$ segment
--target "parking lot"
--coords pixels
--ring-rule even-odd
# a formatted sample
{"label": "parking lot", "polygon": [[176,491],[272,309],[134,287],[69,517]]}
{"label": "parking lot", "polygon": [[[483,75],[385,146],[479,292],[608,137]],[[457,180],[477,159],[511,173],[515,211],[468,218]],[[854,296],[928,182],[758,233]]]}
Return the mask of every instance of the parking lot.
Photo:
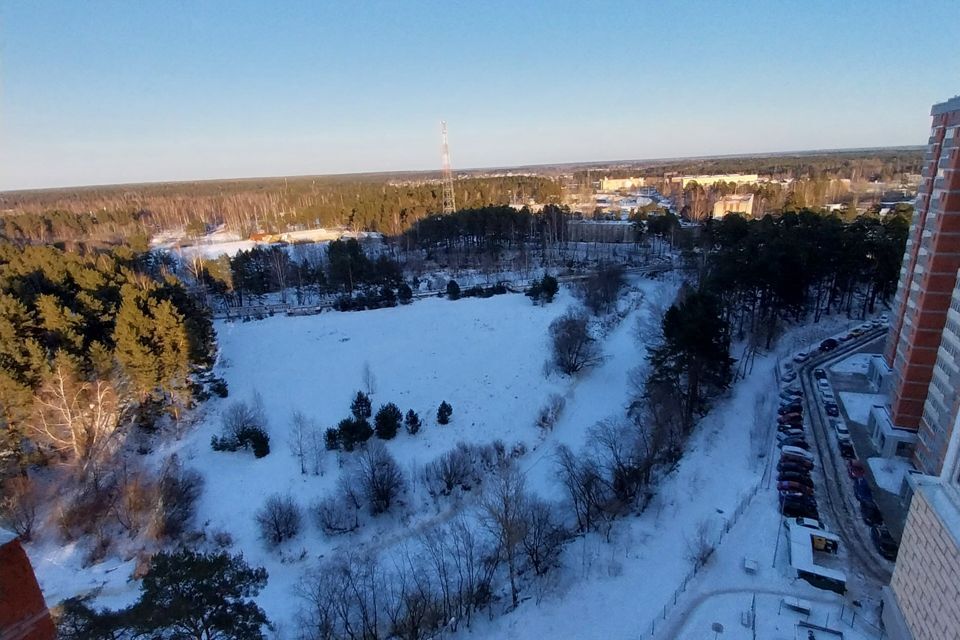
{"label": "parking lot", "polygon": [[[839,534],[853,570],[875,584],[886,584],[892,572],[891,558],[895,557],[896,545],[884,523],[887,511],[898,538],[902,525],[902,509],[897,498],[879,488],[873,479],[866,460],[877,453],[869,440],[865,425],[851,420],[840,394],[844,392],[864,393],[870,391],[866,376],[840,367],[836,373],[830,371],[830,366],[855,354],[876,350],[885,334],[885,324],[876,321],[812,345],[781,365],[782,389],[776,427],[780,452],[777,475],[781,512],[788,517],[803,516],[817,519]],[[859,418],[863,407],[856,407]]]}

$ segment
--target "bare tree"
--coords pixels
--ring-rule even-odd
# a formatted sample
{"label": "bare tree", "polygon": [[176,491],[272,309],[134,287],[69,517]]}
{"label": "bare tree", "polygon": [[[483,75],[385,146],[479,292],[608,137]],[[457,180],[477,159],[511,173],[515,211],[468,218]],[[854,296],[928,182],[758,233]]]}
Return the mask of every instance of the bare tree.
{"label": "bare tree", "polygon": [[368,444],[359,457],[357,466],[354,476],[355,484],[360,487],[370,509],[371,513],[375,515],[389,510],[396,500],[405,489],[406,481],[400,467],[381,442],[375,441]]}
{"label": "bare tree", "polygon": [[7,481],[4,485],[4,496],[0,501],[0,522],[7,528],[14,532],[25,541],[30,541],[34,532],[42,500],[39,489],[33,481],[26,476],[18,476]]}
{"label": "bare tree", "polygon": [[522,539],[523,552],[537,576],[541,576],[556,564],[564,543],[568,538],[568,534],[555,515],[553,506],[538,498],[532,498],[527,501],[525,517],[526,521],[525,534]]}
{"label": "bare tree", "polygon": [[554,320],[549,327],[554,362],[563,373],[571,375],[587,367],[597,364],[601,359],[600,350],[595,340],[590,334],[587,317],[572,310]]}
{"label": "bare tree", "polygon": [[499,553],[507,565],[511,591],[512,604],[515,608],[519,603],[519,592],[517,584],[518,555],[528,524],[526,518],[527,500],[524,477],[511,463],[502,466],[489,484],[481,503],[481,518],[484,526],[497,539]]}
{"label": "bare tree", "polygon": [[298,459],[301,474],[305,475],[307,472],[307,456],[310,445],[310,438],[311,432],[316,430],[315,426],[301,411],[294,411],[291,421],[291,428],[288,441],[292,454]]}
{"label": "bare tree", "polygon": [[376,377],[372,370],[368,361],[365,361],[363,365],[362,374],[362,381],[365,389],[368,396],[372,396],[375,394],[377,385],[376,382]]}
{"label": "bare tree", "polygon": [[580,295],[586,307],[596,315],[607,312],[615,303],[625,283],[624,271],[622,265],[612,264],[602,264],[597,272],[585,280],[579,289]]}
{"label": "bare tree", "polygon": [[154,514],[154,530],[156,538],[169,540],[178,538],[190,527],[196,510],[196,503],[202,492],[204,484],[203,476],[195,470],[183,468],[177,456],[173,454],[165,463],[159,479],[159,492]]}
{"label": "bare tree", "polygon": [[711,531],[711,521],[705,518],[699,521],[693,536],[687,539],[686,554],[686,558],[693,563],[696,568],[703,567],[715,550],[715,545]]}
{"label": "bare tree", "polygon": [[257,513],[255,519],[259,527],[261,537],[269,547],[275,547],[283,542],[296,536],[300,531],[302,524],[302,514],[301,509],[290,495],[282,496],[277,493],[268,498],[264,505]]}
{"label": "bare tree", "polygon": [[576,517],[579,531],[591,531],[606,519],[606,508],[609,498],[608,486],[603,478],[602,473],[595,460],[588,456],[578,456],[567,445],[559,445],[556,452],[558,477],[565,489],[572,508]]}
{"label": "bare tree", "polygon": [[306,441],[306,449],[305,456],[307,460],[307,467],[312,474],[316,476],[323,475],[323,461],[326,449],[323,434],[319,428],[314,428],[308,434]]}
{"label": "bare tree", "polygon": [[50,376],[41,387],[35,397],[35,415],[29,426],[36,439],[69,459],[79,462],[81,468],[85,468],[102,455],[118,428],[127,409],[112,382],[95,377],[85,380],[68,357],[58,354]]}

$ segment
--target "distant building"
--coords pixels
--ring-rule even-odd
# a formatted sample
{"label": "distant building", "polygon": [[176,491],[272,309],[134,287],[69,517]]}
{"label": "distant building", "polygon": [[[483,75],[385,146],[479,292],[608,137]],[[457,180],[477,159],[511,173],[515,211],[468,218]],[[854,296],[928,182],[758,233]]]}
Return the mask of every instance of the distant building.
{"label": "distant building", "polygon": [[0,528],[0,640],[54,640],[56,632],[30,562],[16,535]]}
{"label": "distant building", "polygon": [[712,214],[713,218],[721,218],[730,213],[736,213],[741,214],[747,218],[752,218],[754,211],[754,194],[746,194],[744,195],[732,195],[724,196],[714,203]]}
{"label": "distant building", "polygon": [[892,424],[900,430],[916,434],[915,463],[925,474],[939,475],[960,405],[960,305],[960,122],[960,96],[932,107],[933,121],[912,223],[905,250],[884,358],[892,370],[890,416]]}
{"label": "distant building", "polygon": [[605,178],[600,180],[600,190],[605,191],[616,191],[633,189],[645,186],[645,178],[641,177],[619,178]]}
{"label": "distant building", "polygon": [[686,188],[692,181],[704,187],[713,185],[719,182],[733,183],[738,185],[751,184],[757,184],[760,180],[758,174],[716,174],[714,175],[694,175],[678,176],[671,178],[671,182],[679,184],[681,188]]}

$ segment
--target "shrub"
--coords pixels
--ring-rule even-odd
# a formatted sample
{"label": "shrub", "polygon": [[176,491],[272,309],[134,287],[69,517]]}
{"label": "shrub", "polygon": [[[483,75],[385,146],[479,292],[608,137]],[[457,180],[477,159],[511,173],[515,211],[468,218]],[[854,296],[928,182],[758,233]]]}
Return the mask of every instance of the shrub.
{"label": "shrub", "polygon": [[36,524],[41,500],[37,489],[32,481],[26,476],[11,478],[4,484],[4,496],[0,502],[0,522],[7,528],[14,532],[25,541],[30,541]]}
{"label": "shrub", "polygon": [[420,431],[421,423],[419,416],[414,410],[409,409],[405,417],[405,425],[407,432],[411,435],[415,435]]}
{"label": "shrub", "polygon": [[385,440],[389,440],[395,437],[400,426],[403,416],[399,408],[394,403],[387,403],[378,409],[375,419],[375,432],[378,438]]}
{"label": "shrub", "polygon": [[255,457],[261,458],[269,454],[269,436],[265,429],[266,419],[260,398],[256,395],[252,403],[238,401],[229,406],[224,413],[222,421],[223,429],[222,437],[212,436],[211,445],[214,450],[221,451],[236,451],[242,448],[249,448],[253,450]]}
{"label": "shrub", "polygon": [[571,310],[551,322],[549,329],[552,345],[553,359],[558,368],[566,374],[571,375],[600,361],[600,351],[595,341],[590,334],[586,316]]}
{"label": "shrub", "polygon": [[315,503],[311,509],[316,526],[328,535],[339,535],[356,530],[359,526],[358,509],[350,500],[342,497],[327,496]]}
{"label": "shrub", "polygon": [[546,274],[543,278],[541,283],[543,299],[547,302],[552,302],[559,290],[559,284],[556,278]]}
{"label": "shrub", "polygon": [[557,394],[551,394],[546,404],[542,407],[538,413],[536,425],[545,431],[551,431],[565,406],[565,399],[561,396]]}
{"label": "shrub", "polygon": [[447,284],[446,289],[447,297],[451,300],[456,300],[460,298],[461,292],[459,285],[456,281],[451,279]]}
{"label": "shrub", "polygon": [[302,511],[290,495],[282,496],[277,493],[268,498],[265,504],[256,514],[256,522],[259,528],[261,537],[270,548],[275,547],[285,541],[294,538],[300,532],[302,524]]}
{"label": "shrub", "polygon": [[376,515],[390,510],[392,505],[405,488],[406,484],[402,471],[396,461],[381,443],[375,442],[368,446],[361,454],[353,483],[356,487],[360,487],[372,514]]}
{"label": "shrub", "polygon": [[452,406],[445,401],[442,401],[437,412],[437,420],[438,424],[444,425],[448,424],[453,412]]}
{"label": "shrub", "polygon": [[195,513],[196,502],[202,492],[203,486],[203,477],[196,471],[182,468],[176,456],[172,456],[165,465],[159,483],[159,496],[154,525],[155,536],[159,539],[176,539],[190,526]]}
{"label": "shrub", "polygon": [[398,299],[401,304],[407,304],[411,302],[412,298],[412,290],[410,286],[405,283],[401,283],[398,287],[397,294]]}

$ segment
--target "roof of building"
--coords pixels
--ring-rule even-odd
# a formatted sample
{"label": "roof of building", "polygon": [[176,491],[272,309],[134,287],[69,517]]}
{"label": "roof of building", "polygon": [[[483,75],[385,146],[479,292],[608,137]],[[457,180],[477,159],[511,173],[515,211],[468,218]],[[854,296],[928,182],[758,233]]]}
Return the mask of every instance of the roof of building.
{"label": "roof of building", "polygon": [[793,568],[806,573],[818,575],[846,583],[846,577],[843,572],[820,565],[814,561],[812,536],[816,536],[839,543],[839,537],[830,532],[797,525],[792,522],[787,522],[790,544],[790,563]]}
{"label": "roof of building", "polygon": [[0,528],[0,545],[4,545],[18,537],[15,533],[3,528]]}
{"label": "roof of building", "polygon": [[956,96],[946,101],[933,105],[931,112],[932,116],[940,115],[948,112],[960,110],[960,96]]}

